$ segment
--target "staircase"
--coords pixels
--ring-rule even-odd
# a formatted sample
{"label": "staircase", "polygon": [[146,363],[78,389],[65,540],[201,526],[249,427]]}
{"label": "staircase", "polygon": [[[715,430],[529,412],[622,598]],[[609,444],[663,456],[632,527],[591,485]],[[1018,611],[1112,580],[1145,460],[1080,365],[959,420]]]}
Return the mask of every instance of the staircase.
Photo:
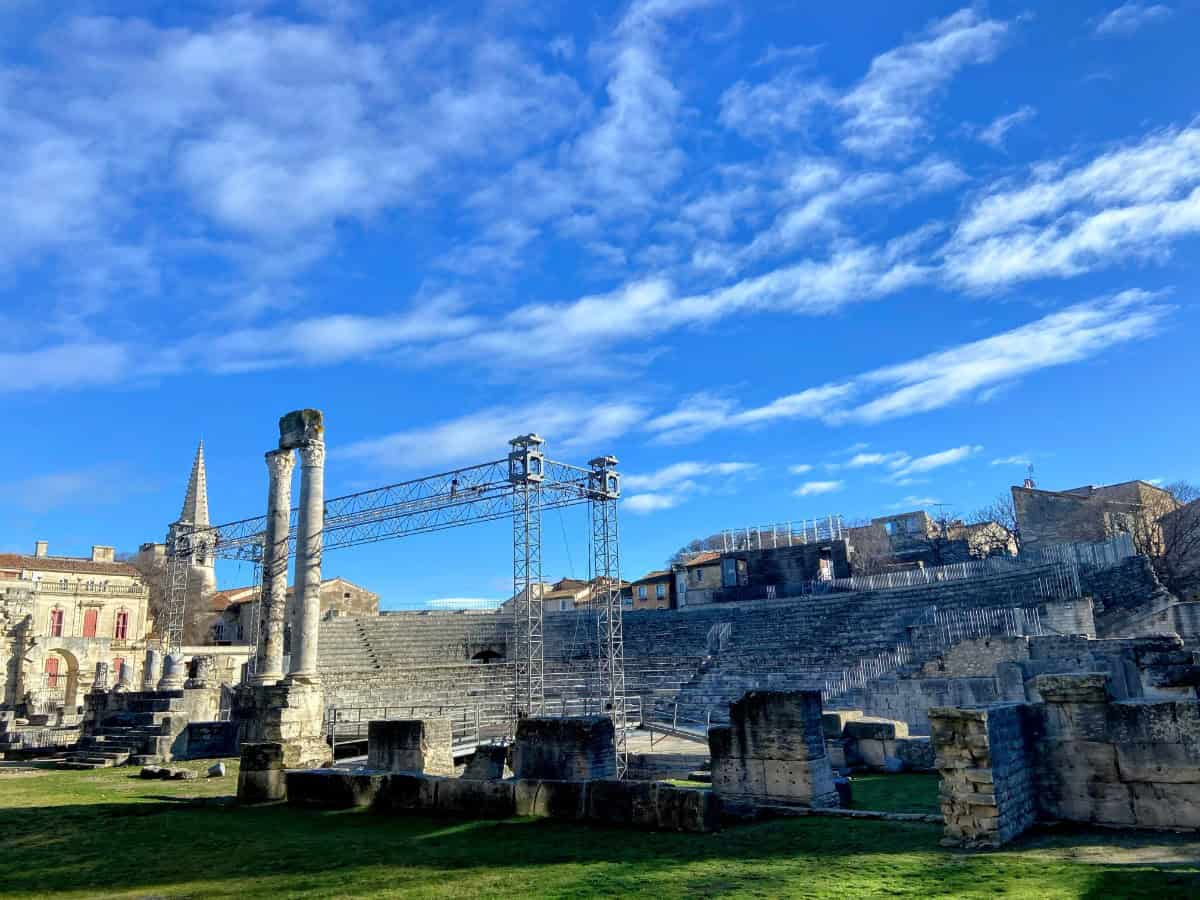
{"label": "staircase", "polygon": [[128,710],[105,718],[99,725],[85,728],[84,735],[73,749],[56,755],[60,769],[88,770],[133,764],[144,765],[158,762],[169,756],[172,741],[171,718],[182,711],[182,691],[142,692],[138,699],[130,701]]}

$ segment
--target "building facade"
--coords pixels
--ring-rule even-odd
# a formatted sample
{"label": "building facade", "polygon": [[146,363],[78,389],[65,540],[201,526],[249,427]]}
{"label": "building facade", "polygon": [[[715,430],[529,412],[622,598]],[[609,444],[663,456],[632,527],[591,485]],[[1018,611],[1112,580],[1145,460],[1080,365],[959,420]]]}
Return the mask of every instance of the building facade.
{"label": "building facade", "polygon": [[1098,542],[1124,533],[1142,536],[1147,544],[1154,544],[1160,520],[1180,505],[1170,493],[1144,481],[1137,480],[1105,486],[1085,486],[1062,491],[1039,490],[1030,482],[1023,486],[1010,488],[1022,547],[1031,548],[1070,542]]}
{"label": "building facade", "polygon": [[648,573],[622,588],[622,596],[626,609],[635,611],[642,610],[663,610],[677,608],[676,581],[674,573],[669,570],[661,570]]}
{"label": "building facade", "polygon": [[108,664],[108,687],[114,683],[123,664],[130,667],[133,683],[139,685],[147,638],[153,626],[149,610],[149,589],[140,571],[132,564],[116,561],[113,547],[94,546],[89,557],[51,556],[46,542],[38,541],[33,555],[0,554],[0,671],[4,672],[0,707],[22,708],[31,713],[50,713],[62,709],[67,716],[76,715],[83,704],[83,694],[92,688],[98,661]]}

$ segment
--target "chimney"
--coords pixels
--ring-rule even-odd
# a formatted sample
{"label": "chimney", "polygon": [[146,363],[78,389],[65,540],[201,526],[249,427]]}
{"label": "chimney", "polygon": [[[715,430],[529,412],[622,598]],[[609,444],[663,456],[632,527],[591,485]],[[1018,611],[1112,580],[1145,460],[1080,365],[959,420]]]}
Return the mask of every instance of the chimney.
{"label": "chimney", "polygon": [[91,561],[102,563],[110,563],[114,561],[115,557],[115,547],[92,545]]}
{"label": "chimney", "polygon": [[48,556],[48,542],[40,540],[35,542],[35,551],[34,556],[38,558],[43,558]]}

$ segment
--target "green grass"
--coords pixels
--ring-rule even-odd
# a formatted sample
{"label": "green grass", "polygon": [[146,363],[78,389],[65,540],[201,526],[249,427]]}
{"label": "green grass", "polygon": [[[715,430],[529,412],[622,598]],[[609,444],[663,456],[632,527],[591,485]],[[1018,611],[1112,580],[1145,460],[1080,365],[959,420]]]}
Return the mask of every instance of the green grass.
{"label": "green grass", "polygon": [[909,773],[905,774],[866,774],[854,775],[851,780],[852,796],[852,807],[856,809],[910,813],[940,813],[938,794],[938,775],[930,773]]}
{"label": "green grass", "polygon": [[656,834],[558,824],[538,820],[452,821],[418,817],[383,817],[364,812],[307,812],[280,806],[239,808],[222,799],[234,790],[236,767],[227,778],[184,782],[143,781],[130,769],[14,775],[0,770],[0,897],[339,897],[362,896],[449,897],[532,897],[651,896],[657,900],[712,896],[841,898],[848,897],[1179,897],[1200,895],[1198,844],[1163,836],[1133,838],[1083,832],[1042,836],[1005,852],[974,854],[940,849],[938,826],[821,818],[774,820],[708,835]]}

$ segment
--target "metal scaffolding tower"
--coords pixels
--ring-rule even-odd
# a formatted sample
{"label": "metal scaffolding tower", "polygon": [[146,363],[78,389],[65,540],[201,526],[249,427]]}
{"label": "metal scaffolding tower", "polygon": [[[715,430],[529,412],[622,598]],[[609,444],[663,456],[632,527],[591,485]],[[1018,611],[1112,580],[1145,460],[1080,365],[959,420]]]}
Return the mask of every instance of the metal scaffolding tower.
{"label": "metal scaffolding tower", "polygon": [[[625,692],[617,522],[620,478],[614,457],[597,457],[586,469],[546,458],[543,440],[534,433],[513,438],[506,458],[325,500],[324,551],[444,530],[479,522],[512,519],[513,547],[514,715],[545,715],[541,516],[544,511],[588,503],[591,511],[601,702],[612,714],[618,740],[618,771],[625,774]],[[202,542],[215,558],[253,562],[261,596],[261,564],[266,517],[259,516],[215,526],[174,526],[168,538],[167,606],[172,650],[181,645],[191,550]],[[290,531],[293,553],[298,509],[292,509]],[[257,603],[252,622],[257,633]]]}

